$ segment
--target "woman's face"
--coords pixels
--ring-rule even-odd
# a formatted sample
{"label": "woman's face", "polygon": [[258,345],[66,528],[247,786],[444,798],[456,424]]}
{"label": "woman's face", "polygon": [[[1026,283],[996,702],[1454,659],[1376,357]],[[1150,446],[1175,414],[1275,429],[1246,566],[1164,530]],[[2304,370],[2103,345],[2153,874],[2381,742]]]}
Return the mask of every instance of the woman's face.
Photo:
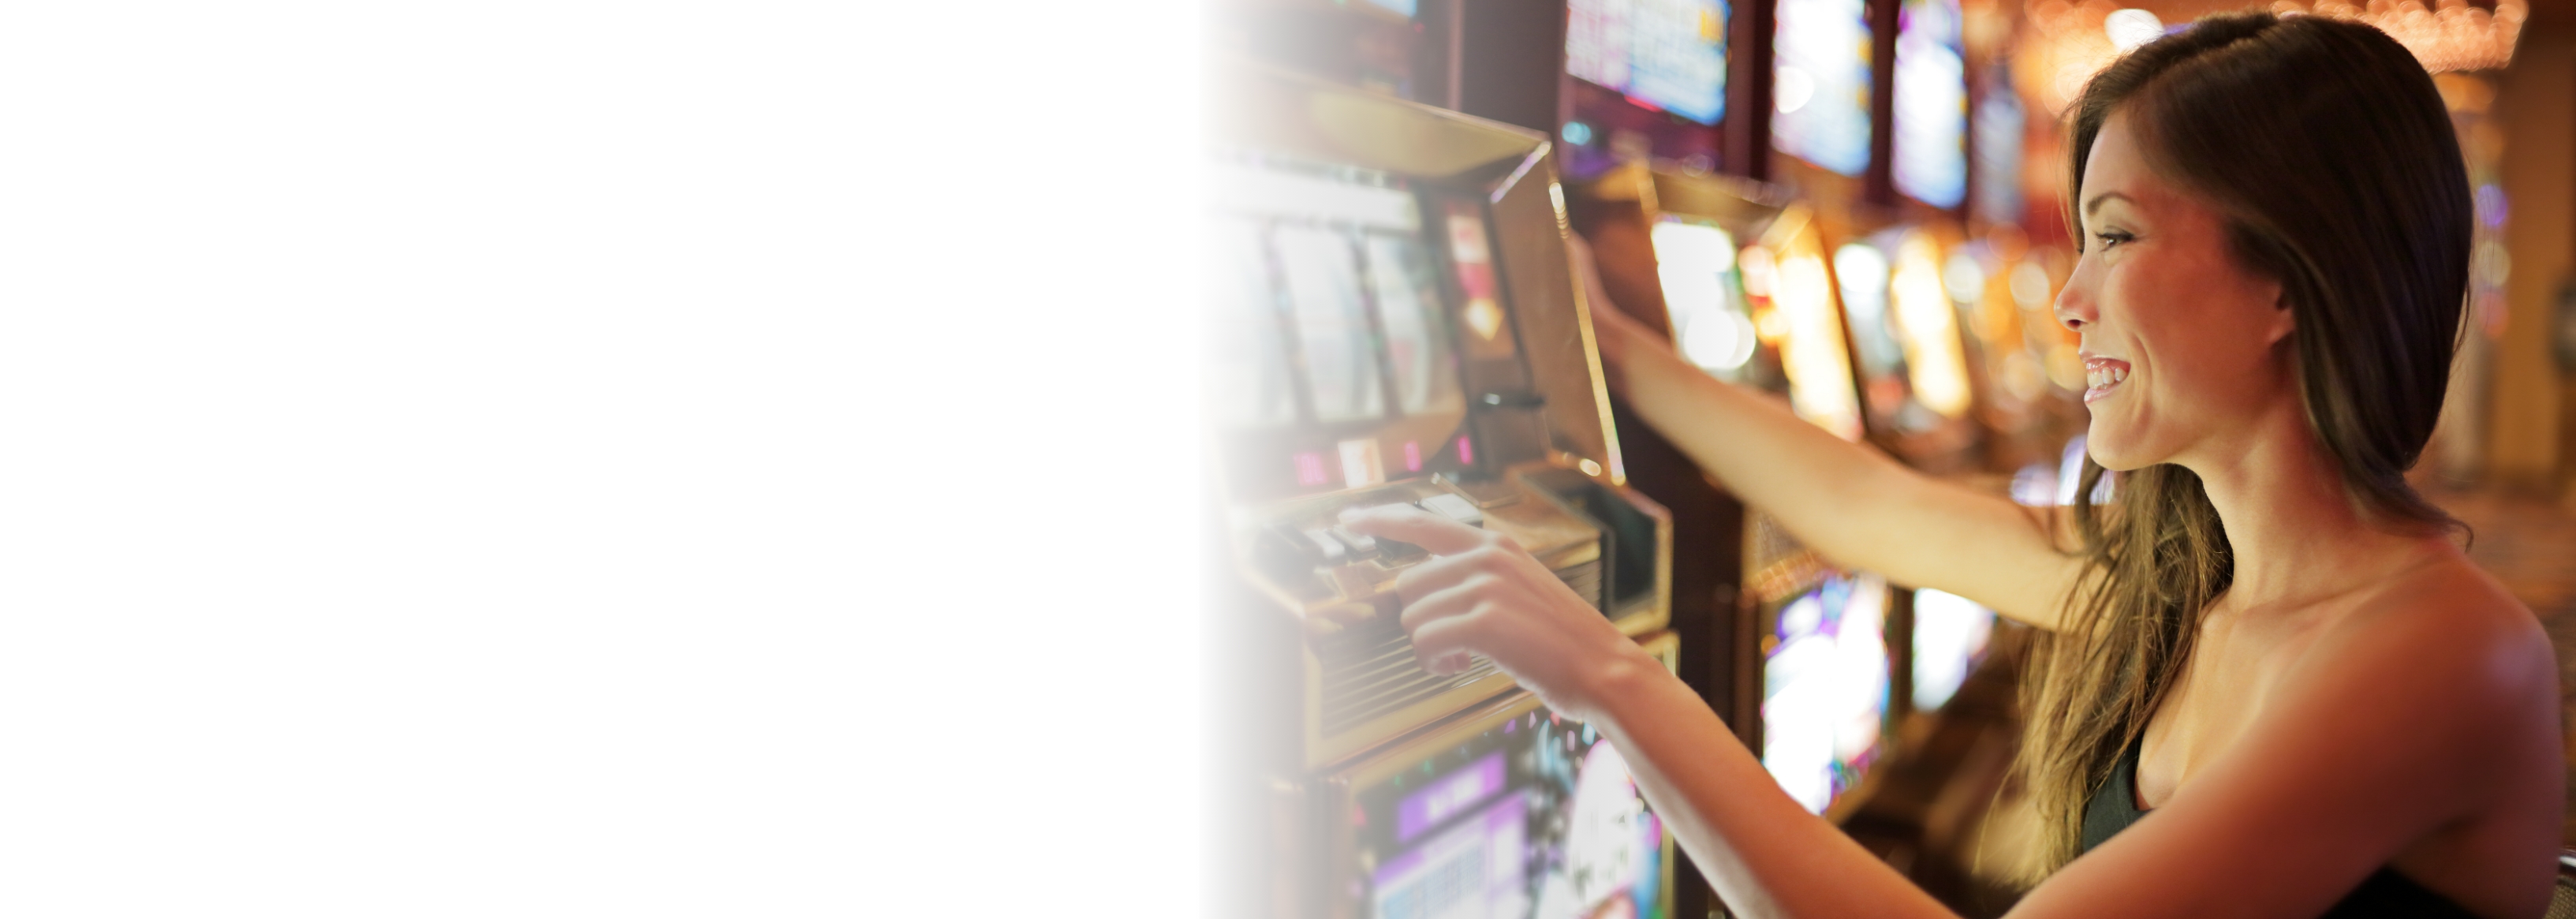
{"label": "woman's face", "polygon": [[2084,398],[2091,416],[2087,447],[2096,462],[2113,470],[2242,455],[2257,415],[2296,395],[2290,360],[2291,311],[2280,307],[2279,283],[2248,273],[2231,257],[2221,213],[2151,170],[2123,113],[2112,114],[2090,149],[2077,205],[2084,237],[2082,253],[2056,304],[2056,317],[2078,334],[2088,378]]}

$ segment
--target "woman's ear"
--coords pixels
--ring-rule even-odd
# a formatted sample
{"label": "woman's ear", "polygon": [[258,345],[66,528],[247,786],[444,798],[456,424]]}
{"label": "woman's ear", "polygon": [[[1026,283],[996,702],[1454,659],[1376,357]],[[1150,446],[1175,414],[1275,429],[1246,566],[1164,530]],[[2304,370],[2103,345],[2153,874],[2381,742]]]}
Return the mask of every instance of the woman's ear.
{"label": "woman's ear", "polygon": [[2297,313],[2288,300],[2282,285],[2275,281],[2267,281],[2265,289],[2275,309],[2265,331],[2267,346],[2277,344],[2289,338],[2295,331]]}

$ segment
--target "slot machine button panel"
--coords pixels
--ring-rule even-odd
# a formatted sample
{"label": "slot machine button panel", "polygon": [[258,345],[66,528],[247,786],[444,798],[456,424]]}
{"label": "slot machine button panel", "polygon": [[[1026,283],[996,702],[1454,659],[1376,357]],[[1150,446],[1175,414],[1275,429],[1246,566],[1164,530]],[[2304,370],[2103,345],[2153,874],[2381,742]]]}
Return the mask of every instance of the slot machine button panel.
{"label": "slot machine button panel", "polygon": [[1432,478],[1435,484],[1451,490],[1480,509],[1486,509],[1510,505],[1519,502],[1522,496],[1518,488],[1508,482],[1498,478],[1481,480],[1438,474]]}
{"label": "slot machine button panel", "polygon": [[1346,548],[1351,558],[1355,560],[1371,558],[1377,555],[1379,550],[1378,541],[1368,535],[1356,533],[1337,525],[1327,529],[1327,533]]}
{"label": "slot machine button panel", "polygon": [[1390,539],[1381,539],[1377,541],[1385,554],[1384,564],[1390,568],[1403,567],[1427,558],[1429,553],[1417,545]]}
{"label": "slot machine button panel", "polygon": [[1320,567],[1338,566],[1347,562],[1350,554],[1347,546],[1328,529],[1318,528],[1301,531],[1305,546],[1311,549],[1309,557],[1313,565]]}
{"label": "slot machine button panel", "polygon": [[1484,516],[1480,509],[1473,503],[1456,495],[1443,492],[1423,498],[1417,505],[1427,511],[1467,526],[1482,528]]}

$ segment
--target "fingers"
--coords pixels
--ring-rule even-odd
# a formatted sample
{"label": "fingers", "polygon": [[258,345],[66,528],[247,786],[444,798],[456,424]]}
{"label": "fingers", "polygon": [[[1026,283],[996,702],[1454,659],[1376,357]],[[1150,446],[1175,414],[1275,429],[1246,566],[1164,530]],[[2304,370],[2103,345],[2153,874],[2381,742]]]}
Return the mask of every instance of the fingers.
{"label": "fingers", "polygon": [[1439,556],[1399,572],[1394,585],[1399,599],[1407,604],[1415,602],[1431,594],[1453,586],[1480,569],[1485,560],[1479,552],[1472,551],[1456,555]]}
{"label": "fingers", "polygon": [[1407,603],[1400,614],[1399,623],[1412,638],[1417,661],[1429,672],[1447,676],[1471,667],[1470,652],[1476,649],[1459,644],[1469,639],[1456,625],[1442,625],[1454,620],[1484,617],[1491,593],[1500,585],[1499,579],[1489,574],[1471,571],[1457,583]]}
{"label": "fingers", "polygon": [[1472,666],[1473,647],[1485,623],[1482,614],[1471,612],[1433,620],[1412,631],[1412,640],[1417,659],[1428,672],[1444,676],[1458,673]]}
{"label": "fingers", "polygon": [[1483,545],[1494,537],[1486,531],[1403,505],[1385,505],[1345,513],[1341,518],[1343,526],[1356,533],[1414,544],[1436,555],[1455,555]]}
{"label": "fingers", "polygon": [[1431,592],[1417,600],[1409,600],[1399,615],[1399,624],[1409,632],[1413,631],[1434,620],[1469,613],[1497,583],[1490,575],[1470,573],[1457,584]]}

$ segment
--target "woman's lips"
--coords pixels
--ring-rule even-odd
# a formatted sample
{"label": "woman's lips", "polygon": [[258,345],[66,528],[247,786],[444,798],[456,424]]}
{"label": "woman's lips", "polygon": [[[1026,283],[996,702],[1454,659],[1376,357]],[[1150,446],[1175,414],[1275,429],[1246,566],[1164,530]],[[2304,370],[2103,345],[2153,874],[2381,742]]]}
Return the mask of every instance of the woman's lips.
{"label": "woman's lips", "polygon": [[2089,404],[2106,397],[2127,380],[2131,368],[2128,362],[2113,358],[2087,355],[2084,359],[2087,387],[2083,395],[2083,401]]}

